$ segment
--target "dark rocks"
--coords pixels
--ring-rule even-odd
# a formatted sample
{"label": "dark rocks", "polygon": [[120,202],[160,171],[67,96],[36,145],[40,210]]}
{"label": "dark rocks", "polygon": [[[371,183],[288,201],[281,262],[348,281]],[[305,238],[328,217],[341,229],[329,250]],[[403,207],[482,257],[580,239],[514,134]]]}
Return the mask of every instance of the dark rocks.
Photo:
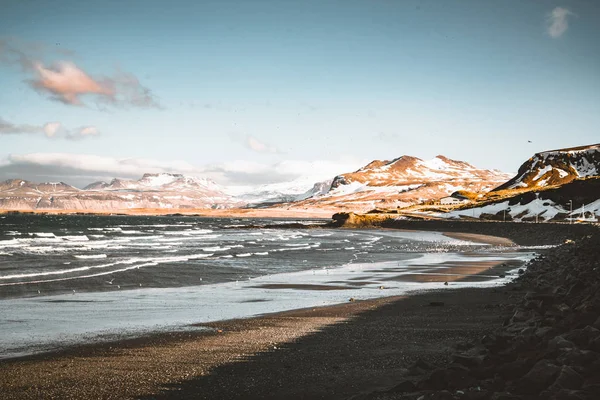
{"label": "dark rocks", "polygon": [[584,382],[583,377],[572,368],[568,366],[563,366],[557,378],[553,384],[549,387],[549,391],[553,392],[557,392],[561,389],[571,389],[573,390],[581,388]]}
{"label": "dark rocks", "polygon": [[[527,266],[527,272],[521,270],[516,284],[511,284],[508,300],[513,302],[513,306],[493,307],[483,307],[493,312],[511,311],[505,317],[503,326],[492,333],[486,335],[477,343],[455,346],[459,353],[452,355],[452,364],[433,370],[414,365],[411,371],[414,375],[422,374],[423,378],[417,380],[415,388],[404,382],[400,386],[406,390],[406,398],[429,399],[436,393],[436,398],[516,400],[521,399],[553,399],[560,400],[583,399],[600,399],[600,234],[595,234],[550,250],[546,254],[531,261]],[[524,296],[518,293],[524,289],[529,291]],[[439,306],[444,305],[433,302],[429,306]]]}
{"label": "dark rocks", "polygon": [[536,394],[546,388],[553,383],[556,378],[561,371],[561,368],[547,360],[541,360],[522,378],[515,382],[514,389],[515,392],[521,394]]}

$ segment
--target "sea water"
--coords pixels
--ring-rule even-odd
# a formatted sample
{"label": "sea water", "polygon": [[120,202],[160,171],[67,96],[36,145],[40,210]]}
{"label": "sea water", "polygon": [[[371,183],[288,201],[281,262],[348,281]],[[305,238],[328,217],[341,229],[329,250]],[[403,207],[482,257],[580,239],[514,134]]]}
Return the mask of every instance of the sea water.
{"label": "sea water", "polygon": [[[449,238],[438,232],[332,229],[324,227],[326,221],[205,218],[173,216],[0,215],[0,358],[58,349],[73,344],[134,336],[166,330],[192,329],[191,324],[343,302],[350,298],[361,299],[403,294],[413,290],[443,287],[439,282],[418,282],[400,279],[403,274],[431,273],[432,268],[478,262],[527,260],[534,255],[531,251],[515,248],[508,249]],[[503,284],[507,279],[483,274],[482,279],[469,282],[453,281],[451,287]],[[301,228],[302,224],[314,226],[309,229]]]}

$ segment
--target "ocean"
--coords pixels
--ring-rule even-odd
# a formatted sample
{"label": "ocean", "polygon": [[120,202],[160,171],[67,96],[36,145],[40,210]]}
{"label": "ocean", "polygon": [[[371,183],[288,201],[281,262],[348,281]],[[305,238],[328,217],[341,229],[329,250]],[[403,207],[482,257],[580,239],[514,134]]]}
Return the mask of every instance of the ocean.
{"label": "ocean", "polygon": [[198,329],[190,324],[243,317],[291,309],[340,303],[344,301],[402,294],[415,290],[503,284],[510,278],[486,273],[489,266],[504,262],[513,272],[535,254],[531,249],[498,247],[450,238],[436,232],[415,232],[395,230],[328,229],[323,220],[287,220],[208,218],[181,216],[107,216],[6,214],[0,216],[0,359],[59,349],[69,345],[130,337],[168,330]]}

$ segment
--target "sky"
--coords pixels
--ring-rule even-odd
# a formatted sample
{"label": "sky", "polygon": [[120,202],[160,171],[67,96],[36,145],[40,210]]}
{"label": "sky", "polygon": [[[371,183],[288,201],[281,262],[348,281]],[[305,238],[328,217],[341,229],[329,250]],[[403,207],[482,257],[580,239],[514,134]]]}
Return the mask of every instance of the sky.
{"label": "sky", "polygon": [[406,154],[429,160],[439,154],[484,168],[513,172],[535,152],[600,142],[600,2],[585,0],[493,1],[471,0],[199,0],[195,1],[119,0],[0,0],[0,179],[21,178],[37,181],[63,181],[79,186],[113,177],[138,178],[144,173],[171,172],[210,178],[223,185],[254,185],[298,179],[321,180],[355,170],[374,159],[393,159]]}

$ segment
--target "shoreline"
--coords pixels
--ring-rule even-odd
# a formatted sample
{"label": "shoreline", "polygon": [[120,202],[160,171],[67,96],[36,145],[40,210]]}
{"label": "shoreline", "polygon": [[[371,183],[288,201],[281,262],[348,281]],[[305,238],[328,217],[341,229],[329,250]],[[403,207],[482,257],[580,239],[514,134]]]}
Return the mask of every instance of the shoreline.
{"label": "shoreline", "polygon": [[[414,312],[417,319],[425,318],[424,311],[448,311],[447,303],[458,305],[449,316],[457,323],[466,325],[456,331],[461,334],[452,339],[455,343],[468,331],[475,329],[481,334],[501,325],[502,319],[497,315],[498,307],[504,310],[505,304],[501,300],[513,295],[506,286],[496,290],[467,288],[426,292],[398,298],[386,297],[322,307],[288,311],[245,319],[214,322],[199,325],[214,329],[207,333],[173,332],[109,343],[91,344],[56,352],[0,361],[0,390],[9,394],[7,398],[35,398],[49,390],[61,396],[74,396],[64,379],[83,378],[78,371],[83,370],[92,380],[88,380],[89,392],[78,398],[90,398],[90,392],[98,389],[104,398],[107,394],[97,383],[103,381],[108,389],[121,393],[117,398],[141,398],[138,396],[152,396],[146,398],[181,398],[182,391],[195,398],[199,391],[198,380],[202,382],[202,392],[224,390],[217,382],[221,373],[215,375],[215,370],[238,371],[228,379],[236,379],[240,369],[248,362],[281,353],[281,342],[285,342],[284,348],[300,346],[297,351],[302,352],[306,348],[299,344],[307,338],[319,337],[320,332],[351,324],[364,313],[377,313],[388,306],[392,308],[396,319],[405,317],[407,313]],[[133,372],[133,366],[144,360],[144,364],[161,364],[169,354],[180,354],[167,364],[175,371],[182,367],[184,372],[163,375],[156,371]],[[352,386],[352,393],[376,390],[391,382],[388,370],[379,370],[380,378],[370,383],[366,382]],[[435,363],[447,361],[452,348],[441,346],[438,338],[430,345]],[[426,327],[420,336],[413,338],[420,349],[432,334],[431,321],[419,320],[414,326]],[[327,383],[309,383],[317,393],[325,389],[328,398],[334,398]],[[191,359],[185,362],[181,357],[191,352],[176,353],[176,349],[197,345]],[[320,355],[326,354],[335,343],[317,340]],[[281,389],[281,397],[294,398],[296,386]],[[24,375],[37,392],[31,392],[23,385],[19,386],[18,379]],[[360,352],[366,357],[371,357],[378,350],[364,345]],[[113,368],[129,370],[125,377],[117,375],[107,376]],[[136,384],[145,373],[150,374],[152,383]],[[394,370],[395,375],[410,367],[407,360]],[[240,392],[246,394],[241,398],[263,398],[264,394]],[[366,335],[374,339],[387,334],[370,330]],[[408,311],[402,306],[418,304],[424,308]],[[277,368],[264,365],[267,375],[277,373]],[[467,310],[467,304],[475,308],[459,317],[453,313]],[[225,397],[205,397],[210,398],[235,398],[231,392]],[[395,340],[386,344],[386,348],[398,344]],[[442,303],[441,307],[427,307],[435,303]],[[397,321],[389,329],[403,325]],[[214,346],[206,350],[207,340]],[[178,387],[177,393],[165,389]],[[291,328],[284,323],[298,323]],[[300,332],[301,336],[295,336],[290,332]],[[359,362],[370,364],[369,358]],[[338,387],[341,391],[349,382]],[[297,371],[304,376],[308,371]],[[380,325],[381,321],[370,321]],[[338,363],[346,362],[343,357]],[[51,372],[58,368],[60,373]],[[55,375],[49,381],[48,375]],[[447,301],[437,301],[441,297]],[[230,332],[238,334],[231,337]],[[31,384],[30,379],[38,383]]]}
{"label": "shoreline", "polygon": [[286,210],[288,209],[254,208],[210,209],[128,209],[106,210],[52,209],[16,210],[0,209],[0,215],[10,214],[39,215],[74,215],[107,216],[115,215],[130,216],[182,216],[212,218],[257,218],[280,219],[325,219],[330,220],[332,215],[340,210],[334,209],[310,209],[304,210],[300,209]]}
{"label": "shoreline", "polygon": [[[394,377],[420,358],[431,364],[447,361],[452,350],[451,343],[458,339],[475,338],[490,330],[491,325],[502,323],[498,316],[489,314],[486,304],[493,308],[505,301],[507,293],[489,289],[463,288],[448,290],[435,290],[403,296],[386,297],[327,306],[286,311],[257,317],[197,324],[212,330],[201,332],[172,332],[108,343],[82,345],[56,352],[0,361],[0,390],[6,399],[51,397],[66,398],[229,398],[302,398],[306,393],[329,398],[344,398],[357,391],[377,389],[389,385]],[[393,351],[378,351],[397,343],[390,333],[397,335],[402,329],[413,344],[402,361],[389,370],[387,366],[398,354]],[[294,385],[298,392],[290,393],[286,387],[273,386],[272,374],[286,376],[294,371],[301,373],[310,387]],[[378,367],[370,370],[368,380],[364,375],[367,357],[377,351]],[[247,364],[258,362],[270,372],[260,379]],[[323,366],[314,365],[323,355],[335,365]],[[340,331],[348,342],[351,347],[342,346]],[[328,374],[334,374],[336,385],[332,385]],[[336,386],[334,392],[341,390],[342,397],[331,392],[332,386]],[[428,326],[420,333],[414,329],[418,326]],[[246,387],[251,381],[255,385],[251,392]],[[447,334],[448,323],[452,324],[452,334]],[[187,389],[169,390],[175,386],[182,388],[189,385]],[[423,352],[423,341],[427,342],[427,351]],[[301,358],[296,363],[288,357]],[[78,387],[69,384],[74,378]],[[354,339],[357,330],[364,331]],[[240,370],[246,371],[246,376],[240,376]],[[280,393],[268,396],[275,389]],[[341,347],[332,353],[332,347]]]}

